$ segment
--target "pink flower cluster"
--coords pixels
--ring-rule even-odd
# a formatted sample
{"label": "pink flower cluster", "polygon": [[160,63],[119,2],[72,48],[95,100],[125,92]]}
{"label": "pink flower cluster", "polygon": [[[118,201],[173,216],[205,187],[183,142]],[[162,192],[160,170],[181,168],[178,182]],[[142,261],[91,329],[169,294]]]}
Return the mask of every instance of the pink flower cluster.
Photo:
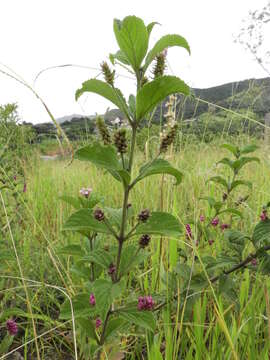
{"label": "pink flower cluster", "polygon": [[96,305],[96,301],[95,297],[93,293],[91,293],[89,298],[89,302],[91,306],[95,306]]}
{"label": "pink flower cluster", "polygon": [[192,233],[191,229],[190,224],[186,224],[185,229],[186,227],[186,235],[187,239],[191,239],[192,237]]}
{"label": "pink flower cluster", "polygon": [[18,327],[15,321],[11,319],[8,319],[6,323],[6,327],[10,335],[12,336],[16,335],[18,331]]}
{"label": "pink flower cluster", "polygon": [[266,210],[263,210],[260,216],[261,221],[266,221],[268,219],[267,212]]}
{"label": "pink flower cluster", "polygon": [[138,299],[138,307],[137,305],[138,310],[151,310],[153,309],[155,304],[153,299],[152,296],[140,296]]}
{"label": "pink flower cluster", "polygon": [[230,227],[229,224],[223,223],[225,224],[221,224],[220,227],[223,232],[224,230],[229,228]]}
{"label": "pink flower cluster", "polygon": [[219,219],[220,218],[216,217],[211,221],[211,225],[215,227],[219,224]]}
{"label": "pink flower cluster", "polygon": [[96,323],[95,326],[97,330],[102,324],[102,322],[100,318],[98,318],[96,319]]}
{"label": "pink flower cluster", "polygon": [[79,191],[80,195],[81,195],[85,197],[85,198],[89,198],[90,195],[93,190],[91,189],[93,188],[83,188]]}

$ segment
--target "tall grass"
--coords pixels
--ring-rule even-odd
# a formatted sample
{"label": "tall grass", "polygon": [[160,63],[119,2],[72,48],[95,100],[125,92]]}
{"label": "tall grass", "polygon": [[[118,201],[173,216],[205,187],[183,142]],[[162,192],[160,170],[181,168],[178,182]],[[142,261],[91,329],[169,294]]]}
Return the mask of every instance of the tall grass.
{"label": "tall grass", "polygon": [[[22,337],[17,338],[14,347],[23,345],[23,354],[25,359],[35,358],[37,350],[30,341],[35,337],[41,359],[74,359],[74,341],[72,321],[62,324],[58,319],[59,307],[66,296],[70,296],[80,290],[80,282],[72,280],[77,276],[72,267],[72,259],[61,256],[59,251],[62,246],[82,241],[81,236],[61,233],[62,226],[72,209],[58,198],[64,194],[77,195],[80,188],[90,186],[103,195],[107,205],[119,208],[121,201],[121,187],[102,171],[92,166],[76,161],[66,168],[64,161],[42,161],[36,156],[27,166],[27,192],[24,204],[24,218],[22,223],[14,229],[12,234],[21,268],[20,272],[10,238],[3,239],[5,246],[10,252],[10,256],[2,258],[0,277],[3,289],[0,293],[2,316],[12,309],[17,317]],[[119,345],[127,359],[260,359],[268,359],[270,348],[268,328],[269,322],[266,298],[270,285],[268,278],[246,270],[239,276],[239,307],[218,295],[215,290],[210,288],[193,299],[187,295],[184,308],[178,304],[163,310],[156,335],[142,334],[138,341],[129,343],[132,339],[132,334]],[[209,144],[184,143],[179,153],[171,152],[169,156],[172,163],[184,172],[184,180],[178,188],[169,177],[151,177],[141,182],[131,194],[131,202],[135,212],[147,207],[157,210],[170,211],[184,224],[207,212],[206,204],[198,199],[219,190],[205,181],[217,172],[216,163],[223,154],[218,142]],[[187,247],[185,239],[173,240],[155,237],[151,243],[151,257],[137,280],[136,274],[130,274],[130,282],[136,277],[137,285],[147,293],[155,290],[169,292],[170,286],[167,269],[171,269],[176,263],[179,257],[179,249]],[[247,231],[251,229],[256,221],[262,204],[270,199],[269,177],[270,159],[263,144],[257,154],[262,160],[260,165],[254,164],[248,165],[245,170],[245,177],[254,183],[254,189],[244,209],[245,219],[239,226]],[[196,249],[189,247],[190,259],[200,258],[205,255],[215,255],[225,247],[220,236],[211,247],[203,243]],[[144,154],[137,152],[136,157],[136,171],[144,161]],[[196,260],[196,269],[203,268],[201,264]],[[33,333],[32,321],[36,324],[36,334]],[[235,141],[246,142],[245,137]],[[22,277],[25,285],[20,286]],[[28,311],[30,302],[32,313]],[[28,298],[24,289],[27,288]]]}

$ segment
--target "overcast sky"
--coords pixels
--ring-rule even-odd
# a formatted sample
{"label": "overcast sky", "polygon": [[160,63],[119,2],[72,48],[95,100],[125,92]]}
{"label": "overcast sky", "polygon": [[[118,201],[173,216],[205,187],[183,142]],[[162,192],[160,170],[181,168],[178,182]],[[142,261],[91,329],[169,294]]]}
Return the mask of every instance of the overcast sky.
{"label": "overcast sky", "polygon": [[[152,44],[163,35],[170,33],[180,34],[188,40],[191,48],[191,57],[183,49],[175,48],[169,50],[168,58],[170,66],[168,72],[179,76],[191,86],[203,88],[243,79],[265,77],[266,75],[248,53],[238,44],[233,43],[234,36],[239,33],[243,18],[247,17],[248,11],[262,8],[267,0],[190,0],[186,1],[176,0],[159,1],[155,0],[116,0],[112,1],[94,0],[0,0],[0,63],[8,66],[32,85],[39,71],[48,67],[65,64],[75,64],[97,68],[102,61],[108,59],[108,54],[117,50],[117,46],[112,29],[113,18],[121,19],[129,14],[142,17],[146,24],[156,20],[163,26],[156,26],[152,34]],[[77,103],[74,98],[75,91],[83,81],[97,75],[98,71],[85,68],[68,67],[50,70],[42,73],[35,83],[35,89],[45,101],[56,118],[66,115],[104,113],[107,107],[113,105],[92,94],[83,96]],[[21,119],[35,123],[51,121],[41,104],[30,91],[14,81],[0,74],[0,104],[17,101]],[[117,85],[123,88],[126,95],[133,89],[134,81],[120,76],[117,80]],[[0,64],[0,69],[5,70],[4,66]]]}

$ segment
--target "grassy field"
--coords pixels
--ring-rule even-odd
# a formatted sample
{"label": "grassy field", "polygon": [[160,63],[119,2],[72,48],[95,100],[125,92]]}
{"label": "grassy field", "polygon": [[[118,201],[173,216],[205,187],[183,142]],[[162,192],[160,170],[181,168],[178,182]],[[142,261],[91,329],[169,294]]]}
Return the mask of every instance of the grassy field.
{"label": "grassy field", "polygon": [[[37,351],[41,359],[74,359],[74,336],[71,319],[66,321],[59,320],[59,309],[65,298],[81,291],[83,285],[73,267],[73,258],[62,255],[60,250],[64,245],[79,244],[83,241],[81,236],[60,231],[73,209],[58,198],[64,194],[77,196],[82,187],[91,187],[104,198],[105,203],[112,207],[120,207],[122,202],[122,186],[101,170],[77,160],[68,166],[68,160],[43,161],[36,156],[26,165],[27,177],[27,191],[23,199],[24,207],[21,222],[8,231],[3,241],[4,250],[0,266],[1,291],[0,296],[0,316],[4,319],[9,316],[16,317],[19,331],[10,350],[21,347],[18,351],[24,359],[38,359]],[[179,284],[179,296],[176,304],[164,308],[157,319],[158,331],[153,335],[142,331],[136,338],[132,332],[114,345],[118,352],[115,359],[199,359],[270,359],[270,307],[268,298],[270,289],[269,277],[256,273],[256,267],[250,266],[236,275],[237,301],[224,294],[220,295],[216,283],[203,290],[199,288],[195,296],[186,296],[183,302]],[[217,166],[216,162],[229,153],[219,147],[222,141],[210,144],[185,144],[179,152],[166,155],[170,162],[184,173],[183,183],[176,187],[171,177],[158,175],[144,180],[131,192],[130,202],[136,214],[144,208],[171,212],[184,225],[197,220],[200,215],[209,213],[207,203],[199,198],[222,193],[218,184],[205,183],[211,176],[228,172],[221,166]],[[151,255],[137,271],[129,274],[129,282],[146,293],[170,291],[170,281],[167,275],[179,262],[181,248],[189,254],[187,262],[196,274],[205,268],[203,261],[205,256],[216,256],[226,249],[222,231],[216,230],[213,246],[204,241],[196,246],[187,240],[184,233],[181,239],[151,238]],[[248,200],[241,206],[244,216],[243,220],[233,222],[233,228],[251,232],[260,215],[262,205],[270,200],[270,189],[269,184],[270,162],[269,150],[262,142],[255,154],[262,160],[260,164],[252,163],[245,166],[244,178],[253,182],[253,191],[241,187],[237,195],[250,193]],[[88,359],[86,342],[77,334],[79,359]],[[143,154],[138,152],[136,156],[136,170],[145,160]],[[252,244],[248,242],[243,253],[247,254],[253,250]],[[112,240],[104,238],[104,244],[109,245]],[[247,143],[250,139],[242,138],[238,142]],[[10,358],[4,354],[0,359]],[[4,333],[4,323],[0,331]]]}

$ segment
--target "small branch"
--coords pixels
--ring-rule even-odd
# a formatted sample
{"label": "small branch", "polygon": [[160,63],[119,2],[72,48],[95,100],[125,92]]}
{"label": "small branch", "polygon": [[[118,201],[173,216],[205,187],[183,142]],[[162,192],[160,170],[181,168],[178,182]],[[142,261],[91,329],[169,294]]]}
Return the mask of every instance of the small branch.
{"label": "small branch", "polygon": [[[258,249],[256,253],[252,253],[247,256],[244,260],[230,269],[210,279],[210,283],[214,283],[219,280],[220,276],[226,274],[224,275],[228,275],[231,273],[240,269],[244,267],[254,259],[258,257],[262,251],[269,251],[270,249],[270,245]],[[177,295],[176,294],[173,298],[168,301],[162,303],[156,306],[153,311],[158,311],[172,301],[177,299]]]}
{"label": "small branch", "polygon": [[104,223],[115,238],[119,241],[119,237],[111,225],[107,219],[104,219]]}

